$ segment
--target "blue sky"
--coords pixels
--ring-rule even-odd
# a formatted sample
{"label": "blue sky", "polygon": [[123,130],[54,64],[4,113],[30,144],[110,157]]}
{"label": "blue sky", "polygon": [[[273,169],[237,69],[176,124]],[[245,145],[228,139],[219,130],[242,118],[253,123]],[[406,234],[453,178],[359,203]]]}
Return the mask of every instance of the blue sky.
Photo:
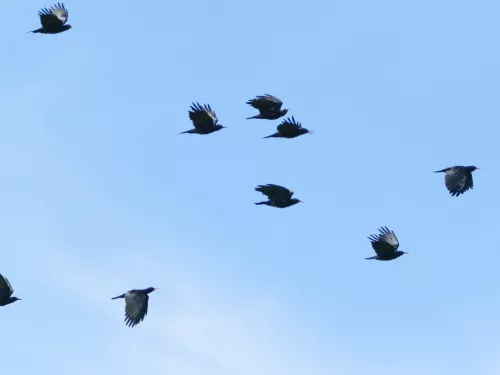
{"label": "blue sky", "polygon": [[[30,0],[9,1],[4,11],[0,99],[2,134],[0,139],[1,273],[8,277],[21,301],[2,309],[2,372],[19,375],[137,374],[222,375],[327,375],[489,375],[500,372],[498,245],[498,99],[500,83],[498,1],[321,1],[295,2],[255,0],[251,3],[221,0],[182,2],[126,2],[68,1],[70,31],[54,36],[26,34],[39,26],[37,11],[53,4]],[[244,102],[265,92],[280,97],[295,118],[316,133],[291,140],[261,139],[274,132],[279,121],[244,120],[256,112]],[[130,288],[159,287],[151,296],[149,316],[132,330],[123,323],[123,301],[109,300]],[[367,237],[385,224],[395,231],[406,255],[392,262],[365,261],[373,252]],[[191,102],[209,103],[227,129],[208,136],[176,135],[192,127],[187,114]],[[431,171],[455,165],[476,165],[475,189],[457,198],[450,197],[444,186],[444,176]],[[304,203],[282,210],[253,205],[263,197],[252,189],[267,182],[289,186]]]}

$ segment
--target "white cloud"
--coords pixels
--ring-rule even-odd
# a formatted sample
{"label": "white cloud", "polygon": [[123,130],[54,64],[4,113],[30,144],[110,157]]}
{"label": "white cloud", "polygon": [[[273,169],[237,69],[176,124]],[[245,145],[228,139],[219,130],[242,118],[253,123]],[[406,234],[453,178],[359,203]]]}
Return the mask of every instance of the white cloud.
{"label": "white cloud", "polygon": [[[126,272],[112,275],[103,267],[83,266],[68,255],[59,253],[50,255],[48,274],[53,275],[52,282],[74,294],[76,298],[83,298],[99,311],[100,315],[117,329],[101,343],[103,354],[114,371],[129,375],[138,371],[156,373],[193,374],[291,374],[329,373],[333,368],[320,368],[320,364],[301,356],[301,343],[286,342],[284,330],[293,329],[287,322],[286,309],[270,299],[258,300],[241,295],[237,300],[228,300],[201,280],[192,277],[193,273],[187,272],[190,279],[167,276],[165,286],[151,295],[149,314],[140,325],[132,329],[124,326],[123,319],[123,301],[111,301],[109,293],[119,293],[138,286],[131,285]],[[186,265],[173,264],[163,270],[165,275],[176,275],[175,269]],[[95,372],[95,367],[90,367],[96,375],[107,371]],[[138,364],[131,358],[141,358]],[[107,286],[103,295],[103,285]],[[343,367],[339,362],[339,369]]]}

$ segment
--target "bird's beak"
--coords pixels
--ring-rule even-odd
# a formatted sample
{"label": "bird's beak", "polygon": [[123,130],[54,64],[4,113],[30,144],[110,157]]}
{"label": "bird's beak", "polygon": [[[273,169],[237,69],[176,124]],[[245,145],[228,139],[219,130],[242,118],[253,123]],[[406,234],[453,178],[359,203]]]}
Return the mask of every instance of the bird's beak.
{"label": "bird's beak", "polygon": [[311,134],[314,134],[314,131],[310,131],[307,133]]}
{"label": "bird's beak", "polygon": [[408,252],[404,252],[404,254],[410,254]]}
{"label": "bird's beak", "polygon": [[300,203],[305,203],[303,201],[299,200]]}
{"label": "bird's beak", "polygon": [[476,169],[480,169],[482,168],[476,167]]}

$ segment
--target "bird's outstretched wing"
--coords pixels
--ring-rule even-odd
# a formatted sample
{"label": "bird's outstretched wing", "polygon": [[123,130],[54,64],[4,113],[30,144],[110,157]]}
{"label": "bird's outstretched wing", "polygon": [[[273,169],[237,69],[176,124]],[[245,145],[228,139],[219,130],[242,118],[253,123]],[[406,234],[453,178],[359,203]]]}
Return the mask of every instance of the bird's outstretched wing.
{"label": "bird's outstretched wing", "polygon": [[291,120],[290,118],[286,118],[277,128],[278,132],[283,136],[296,134],[302,127],[301,123],[296,121],[292,115]]}
{"label": "bird's outstretched wing", "polygon": [[367,238],[371,240],[372,246],[378,256],[386,256],[391,254],[395,252],[399,247],[399,242],[396,235],[393,231],[386,227],[381,227],[379,230],[380,234],[371,235]]}
{"label": "bird's outstretched wing", "polygon": [[48,29],[60,27],[66,23],[68,19],[69,14],[63,3],[58,3],[49,9],[45,8],[39,11],[38,13],[40,17],[41,23],[43,27]]}
{"label": "bird's outstretched wing", "polygon": [[262,96],[258,96],[254,99],[249,100],[247,103],[260,111],[268,112],[275,111],[280,111],[282,105],[282,101],[275,97],[268,94]]}
{"label": "bird's outstretched wing", "polygon": [[148,304],[149,296],[146,294],[139,294],[132,291],[125,294],[125,304],[126,302],[125,311],[125,322],[128,327],[133,327],[141,322],[147,314],[148,310]]}
{"label": "bird's outstretched wing", "polygon": [[255,190],[260,192],[265,195],[271,200],[290,200],[294,193],[290,190],[282,186],[273,184],[268,184],[266,185],[259,185]]}
{"label": "bird's outstretched wing", "polygon": [[14,291],[8,279],[0,274],[0,300],[7,299],[11,297]]}
{"label": "bird's outstretched wing", "polygon": [[448,190],[452,196],[458,196],[473,188],[473,180],[471,172],[462,167],[454,167],[447,170],[445,174],[445,184]]}
{"label": "bird's outstretched wing", "polygon": [[193,103],[189,112],[189,116],[195,128],[200,131],[209,130],[217,124],[218,120],[215,112],[211,109],[210,105],[206,104],[202,106],[198,103]]}

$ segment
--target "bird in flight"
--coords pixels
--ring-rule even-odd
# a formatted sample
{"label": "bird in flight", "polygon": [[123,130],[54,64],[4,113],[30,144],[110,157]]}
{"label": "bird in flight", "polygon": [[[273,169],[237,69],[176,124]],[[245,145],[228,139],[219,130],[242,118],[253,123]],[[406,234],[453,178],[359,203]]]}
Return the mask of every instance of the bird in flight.
{"label": "bird in flight", "polygon": [[445,185],[449,192],[453,196],[458,196],[473,188],[473,181],[472,172],[480,168],[473,166],[455,166],[436,171],[434,172],[437,173],[445,172]]}
{"label": "bird in flight", "polygon": [[8,279],[0,274],[0,306],[5,306],[14,302],[21,299],[17,297],[12,297],[13,291],[13,289]]}
{"label": "bird in flight", "polygon": [[68,30],[72,28],[72,25],[66,24],[68,17],[68,12],[63,3],[58,3],[49,9],[45,8],[39,11],[38,13],[42,27],[38,29],[31,31],[32,33],[53,34],[57,34]]}
{"label": "bird in flight", "polygon": [[187,133],[192,134],[199,134],[204,135],[212,133],[226,127],[218,124],[218,120],[215,112],[211,109],[210,105],[206,104],[202,106],[198,103],[193,103],[191,107],[190,106],[189,116],[195,128],[178,134],[183,134]]}
{"label": "bird in flight", "polygon": [[259,114],[252,117],[248,117],[247,119],[260,119],[275,120],[287,114],[288,109],[281,109],[282,105],[282,101],[275,97],[266,93],[264,96],[258,96],[254,99],[247,101],[247,105],[248,104],[259,111]]}
{"label": "bird in flight", "polygon": [[148,311],[148,302],[149,298],[148,294],[159,288],[150,287],[145,289],[137,289],[131,290],[123,294],[116,297],[112,298],[112,300],[120,298],[125,298],[125,324],[130,327],[134,327],[142,321],[143,321]]}
{"label": "bird in flight", "polygon": [[408,253],[402,251],[398,251],[399,246],[399,242],[394,232],[386,227],[381,227],[379,230],[380,234],[371,235],[367,238],[371,241],[372,246],[376,253],[376,256],[370,257],[364,259],[373,259],[383,261],[387,261],[395,259],[403,255]]}
{"label": "bird in flight", "polygon": [[312,131],[302,127],[301,123],[296,121],[292,115],[292,119],[288,118],[283,121],[277,128],[277,132],[271,135],[262,138],[294,138],[304,134],[308,133],[312,134]]}
{"label": "bird in flight", "polygon": [[268,197],[268,201],[266,201],[255,203],[257,205],[267,205],[272,207],[281,208],[285,208],[289,207],[298,203],[304,203],[300,200],[292,197],[294,193],[290,190],[282,186],[277,185],[273,184],[268,184],[266,185],[259,185],[255,190],[262,193]]}

